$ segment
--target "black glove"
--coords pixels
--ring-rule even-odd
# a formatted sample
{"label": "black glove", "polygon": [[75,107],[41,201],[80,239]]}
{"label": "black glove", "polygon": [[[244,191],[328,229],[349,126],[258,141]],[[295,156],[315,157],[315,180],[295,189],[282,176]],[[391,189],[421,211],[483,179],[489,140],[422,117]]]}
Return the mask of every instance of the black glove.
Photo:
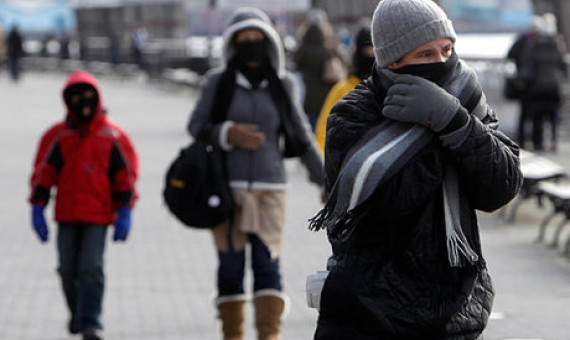
{"label": "black glove", "polygon": [[463,124],[468,120],[466,111],[463,110],[459,100],[434,83],[421,77],[404,74],[395,78],[394,83],[389,89],[386,97],[384,101],[383,115],[391,119],[404,122],[417,123],[428,127],[435,132],[440,132],[445,129],[460,111]]}

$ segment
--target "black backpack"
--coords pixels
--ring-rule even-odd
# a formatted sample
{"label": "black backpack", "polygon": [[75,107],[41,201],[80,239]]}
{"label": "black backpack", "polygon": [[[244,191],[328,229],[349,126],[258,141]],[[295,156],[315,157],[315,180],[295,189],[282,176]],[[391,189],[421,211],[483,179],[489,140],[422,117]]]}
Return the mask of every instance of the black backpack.
{"label": "black backpack", "polygon": [[187,226],[197,228],[211,228],[230,218],[233,213],[233,198],[225,172],[223,152],[208,143],[201,140],[195,140],[192,144],[182,149],[177,157],[171,164],[166,174],[163,196],[168,208],[177,218],[181,222]]}

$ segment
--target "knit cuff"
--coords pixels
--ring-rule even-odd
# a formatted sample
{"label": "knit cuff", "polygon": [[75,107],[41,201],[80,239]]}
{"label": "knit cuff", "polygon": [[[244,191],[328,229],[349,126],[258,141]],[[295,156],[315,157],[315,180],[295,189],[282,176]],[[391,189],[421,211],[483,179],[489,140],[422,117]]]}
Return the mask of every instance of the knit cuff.
{"label": "knit cuff", "polygon": [[466,125],[469,119],[469,115],[465,108],[461,107],[460,107],[456,114],[454,116],[448,124],[440,131],[437,133],[441,136],[449,134],[459,129],[463,126]]}
{"label": "knit cuff", "polygon": [[[440,139],[443,146],[452,150],[457,148],[467,139],[468,135],[468,129],[470,124],[467,122],[460,127],[452,132],[445,134],[440,134]],[[467,120],[468,122],[470,118],[467,114]]]}

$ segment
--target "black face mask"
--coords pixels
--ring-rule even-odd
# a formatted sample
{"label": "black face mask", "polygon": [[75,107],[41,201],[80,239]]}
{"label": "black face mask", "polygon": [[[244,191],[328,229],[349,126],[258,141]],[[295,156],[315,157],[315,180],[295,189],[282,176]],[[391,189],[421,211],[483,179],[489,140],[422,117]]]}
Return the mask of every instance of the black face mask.
{"label": "black face mask", "polygon": [[373,66],[375,61],[374,57],[369,56],[358,53],[356,53],[353,58],[353,61],[355,69],[355,75],[362,79],[365,79],[369,77],[372,71]]}
{"label": "black face mask", "polygon": [[440,85],[447,79],[447,77],[457,64],[458,58],[454,50],[449,58],[446,62],[429,63],[421,64],[413,64],[404,66],[398,69],[392,70],[396,73],[401,74],[408,74],[421,77],[431,81]]}
{"label": "black face mask", "polygon": [[[85,122],[89,121],[93,118],[98,102],[97,98],[86,98],[82,97],[78,102],[69,104],[69,107],[72,112],[74,112],[78,119]],[[86,106],[89,108],[91,113],[87,116],[83,115],[83,110]]]}
{"label": "black face mask", "polygon": [[[89,85],[82,84],[78,84],[71,87],[67,90],[65,95],[67,104],[71,112],[73,112],[79,121],[86,122],[90,121],[94,117],[98,104],[98,97],[95,89]],[[87,116],[83,114],[83,109],[87,106],[90,110],[90,114]],[[89,96],[85,93],[89,91],[96,94],[93,96]],[[78,100],[74,102],[71,99],[78,96]]]}
{"label": "black face mask", "polygon": [[237,58],[243,63],[257,62],[261,62],[265,59],[267,52],[266,48],[267,44],[266,40],[259,40],[257,41],[246,41],[240,42],[235,44]]}

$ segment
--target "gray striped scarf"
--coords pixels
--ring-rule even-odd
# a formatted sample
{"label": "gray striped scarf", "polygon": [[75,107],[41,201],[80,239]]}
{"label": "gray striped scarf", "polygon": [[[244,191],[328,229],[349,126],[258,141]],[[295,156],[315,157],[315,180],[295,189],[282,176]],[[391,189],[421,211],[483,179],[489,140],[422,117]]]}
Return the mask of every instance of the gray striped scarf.
{"label": "gray striped scarf", "polygon": [[[329,200],[321,212],[311,220],[310,228],[314,230],[327,229],[329,233],[345,241],[349,239],[361,214],[359,210],[374,192],[378,188],[404,167],[412,158],[432,140],[434,134],[427,128],[417,124],[409,124],[387,119],[367,132],[349,152],[329,196]],[[443,183],[443,195],[448,257],[450,266],[459,267],[463,265],[462,258],[473,264],[479,261],[478,255],[472,250],[460,225],[459,188],[456,170],[453,165],[448,163],[445,169],[445,175]],[[480,88],[474,71],[459,61],[450,78],[442,87],[461,101],[462,105],[483,122],[488,121],[493,114],[487,105],[485,97]],[[386,69],[379,70],[386,79],[392,80],[398,75]]]}

